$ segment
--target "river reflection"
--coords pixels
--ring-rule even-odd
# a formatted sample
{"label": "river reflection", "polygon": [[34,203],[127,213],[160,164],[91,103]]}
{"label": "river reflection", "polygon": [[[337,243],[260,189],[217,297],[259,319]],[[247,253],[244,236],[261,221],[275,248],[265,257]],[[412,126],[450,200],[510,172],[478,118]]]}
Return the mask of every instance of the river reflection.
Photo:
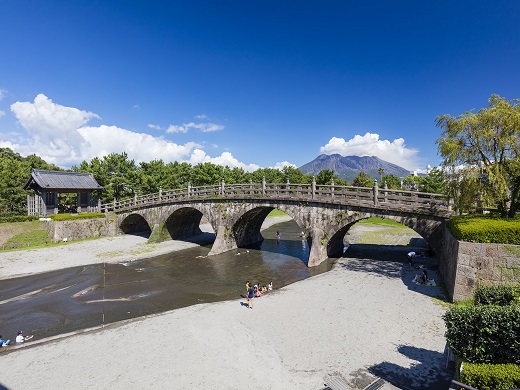
{"label": "river reflection", "polygon": [[[272,280],[275,289],[329,270],[334,260],[330,259],[318,267],[308,268],[306,264],[309,253],[308,243],[299,237],[300,229],[293,220],[275,225],[263,231],[264,240],[259,248],[242,248],[219,255],[207,257],[211,245],[192,248],[140,261],[118,264],[98,264],[61,270],[30,276],[0,281],[0,329],[3,335],[15,335],[17,330],[30,331],[37,338],[41,338],[145,315],[170,310],[204,302],[211,302],[239,298],[245,291],[245,280],[267,285]],[[276,231],[280,232],[281,240],[276,238]]]}

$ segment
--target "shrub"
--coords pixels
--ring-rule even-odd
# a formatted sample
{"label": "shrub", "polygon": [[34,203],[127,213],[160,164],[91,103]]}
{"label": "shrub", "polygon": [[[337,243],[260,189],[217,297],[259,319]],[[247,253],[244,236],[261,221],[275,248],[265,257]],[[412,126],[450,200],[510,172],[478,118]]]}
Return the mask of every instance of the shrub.
{"label": "shrub", "polygon": [[505,219],[494,216],[470,215],[452,217],[449,222],[449,227],[451,232],[457,239],[470,242],[491,243],[496,243],[520,245],[520,218],[515,218]]}
{"label": "shrub", "polygon": [[70,214],[55,214],[48,217],[52,219],[52,220],[57,221],[64,221],[71,220],[86,219],[101,218],[105,218],[105,213],[91,212],[90,213]]}
{"label": "shrub", "polygon": [[516,305],[506,306],[491,306],[478,305],[474,306],[452,307],[443,316],[447,328],[446,335],[447,340],[453,352],[464,360],[473,363],[506,363],[515,362],[520,355],[520,306]]}
{"label": "shrub", "polygon": [[468,385],[479,389],[480,390],[488,390],[509,389],[520,388],[520,366],[516,364],[480,364],[464,363],[460,381]]}
{"label": "shrub", "polygon": [[475,304],[486,305],[494,304],[501,306],[506,306],[512,303],[515,299],[515,288],[510,286],[488,286],[484,287],[481,287],[476,290],[474,296],[474,300]]}
{"label": "shrub", "polygon": [[23,222],[36,220],[40,217],[35,216],[23,215],[17,215],[15,216],[8,216],[0,217],[0,223]]}

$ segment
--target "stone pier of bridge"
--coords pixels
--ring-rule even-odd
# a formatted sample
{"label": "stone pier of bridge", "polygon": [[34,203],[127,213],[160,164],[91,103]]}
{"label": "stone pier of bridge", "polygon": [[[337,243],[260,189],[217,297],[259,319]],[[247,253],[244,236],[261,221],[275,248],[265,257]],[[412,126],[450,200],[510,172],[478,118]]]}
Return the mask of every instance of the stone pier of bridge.
{"label": "stone pier of bridge", "polygon": [[152,230],[152,236],[164,235],[165,230],[172,239],[185,239],[201,232],[199,226],[200,222],[203,217],[210,223],[216,234],[216,238],[209,254],[211,256],[254,244],[262,241],[261,226],[268,214],[275,208],[287,214],[297,223],[307,239],[310,247],[308,267],[316,266],[328,258],[343,252],[343,239],[349,228],[359,220],[370,217],[377,217],[393,219],[411,228],[423,236],[436,252],[442,245],[442,231],[441,226],[446,218],[396,211],[385,210],[378,208],[314,202],[263,200],[251,200],[243,201],[216,199],[212,200],[181,202],[118,214],[118,223],[123,231],[131,224],[147,224]]}

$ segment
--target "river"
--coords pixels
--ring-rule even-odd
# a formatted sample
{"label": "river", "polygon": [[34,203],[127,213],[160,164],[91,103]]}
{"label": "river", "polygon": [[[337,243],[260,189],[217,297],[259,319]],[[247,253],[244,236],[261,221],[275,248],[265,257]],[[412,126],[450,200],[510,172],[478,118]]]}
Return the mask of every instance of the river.
{"label": "river", "polygon": [[[202,246],[183,250],[139,261],[117,264],[94,264],[0,281],[0,327],[2,334],[14,334],[20,329],[33,334],[38,339],[142,316],[166,311],[205,302],[212,302],[240,298],[245,292],[245,280],[265,285],[272,281],[275,289],[329,270],[335,259],[329,259],[318,267],[308,268],[306,263],[309,255],[308,243],[299,237],[300,229],[294,220],[274,225],[262,231],[264,240],[259,247],[242,248],[219,255],[207,257],[211,245]],[[279,230],[281,239],[275,238]]]}

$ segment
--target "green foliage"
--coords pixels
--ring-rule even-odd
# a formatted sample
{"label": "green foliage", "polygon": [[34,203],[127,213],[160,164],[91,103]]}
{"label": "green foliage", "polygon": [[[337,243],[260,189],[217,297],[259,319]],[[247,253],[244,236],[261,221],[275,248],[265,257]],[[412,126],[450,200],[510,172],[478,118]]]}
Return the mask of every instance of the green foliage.
{"label": "green foliage", "polygon": [[267,216],[268,217],[272,217],[287,216],[287,214],[286,213],[282,211],[277,209],[273,209]]}
{"label": "green foliage", "polygon": [[19,222],[34,221],[38,219],[38,217],[36,216],[22,215],[15,215],[17,216],[0,217],[0,223],[6,223]]}
{"label": "green foliage", "polygon": [[421,192],[433,193],[442,194],[447,194],[447,180],[446,176],[442,170],[435,166],[428,174],[424,179],[421,184],[420,189]]}
{"label": "green foliage", "polygon": [[520,365],[514,364],[480,364],[464,363],[460,380],[463,383],[478,389],[483,390],[512,389],[520,388]]}
{"label": "green foliage", "polygon": [[400,178],[393,174],[383,175],[381,183],[379,183],[380,187],[382,187],[383,189],[385,182],[386,184],[388,189],[397,189],[395,190],[401,189],[401,183]]}
{"label": "green foliage", "polygon": [[477,289],[474,294],[474,300],[475,304],[484,305],[492,305],[506,306],[511,304],[516,298],[516,292],[514,287],[510,286],[485,286]]}
{"label": "green foliage", "polygon": [[457,239],[470,242],[491,243],[496,243],[520,245],[520,218],[505,219],[490,215],[466,215],[464,216],[457,216],[450,218],[449,227],[452,233]]}
{"label": "green foliage", "polygon": [[324,169],[326,170],[320,170],[320,171],[316,177],[316,184],[321,185],[330,185],[332,181],[335,177],[334,171],[329,169]]}
{"label": "green foliage", "polygon": [[385,219],[377,217],[370,217],[372,218],[367,218],[360,221],[359,224],[377,226],[381,226],[401,227],[405,227],[402,224],[394,220],[385,218]]}
{"label": "green foliage", "polygon": [[105,214],[104,213],[92,212],[88,212],[90,213],[70,214],[56,214],[49,216],[52,220],[56,221],[60,221],[77,220],[86,219],[105,218]]}
{"label": "green foliage", "polygon": [[452,307],[443,316],[447,328],[446,337],[451,349],[465,361],[476,363],[506,363],[515,362],[520,354],[520,305],[505,306],[485,305],[474,306]]}
{"label": "green foliage", "polygon": [[365,172],[361,171],[356,177],[353,182],[354,187],[355,186],[362,187],[373,187],[374,183],[374,180],[369,177]]}
{"label": "green foliage", "polygon": [[[439,153],[443,158],[443,165],[450,178],[450,184],[448,188],[451,197],[455,198],[455,204],[462,210],[471,208],[475,201],[482,200],[495,202],[502,216],[513,216],[520,207],[520,142],[520,105],[518,100],[508,101],[497,95],[491,95],[488,107],[482,108],[476,113],[469,111],[455,117],[448,114],[437,117],[437,126],[443,129],[441,136],[437,140]],[[459,167],[466,166],[465,170]]]}
{"label": "green foliage", "polygon": [[22,215],[27,213],[26,209],[27,197],[28,191],[23,190],[24,185],[28,179],[32,168],[41,169],[62,170],[55,166],[48,164],[40,158],[34,155],[31,155],[25,158],[22,157],[8,148],[0,148],[0,213],[4,213],[8,212],[14,214]]}

